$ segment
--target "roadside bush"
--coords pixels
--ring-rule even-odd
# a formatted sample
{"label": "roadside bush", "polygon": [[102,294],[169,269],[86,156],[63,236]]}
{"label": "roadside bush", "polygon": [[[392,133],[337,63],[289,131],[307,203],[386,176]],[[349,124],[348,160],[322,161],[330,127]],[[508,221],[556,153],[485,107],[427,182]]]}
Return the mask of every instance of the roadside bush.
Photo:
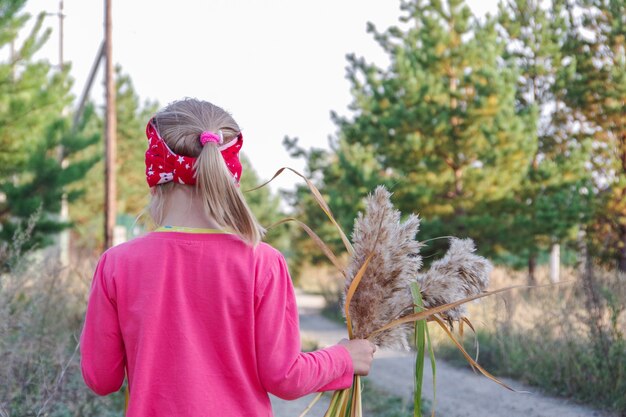
{"label": "roadside bush", "polygon": [[78,342],[94,260],[83,259],[82,264],[68,269],[60,268],[53,250],[21,253],[20,242],[27,240],[28,227],[16,236],[13,244],[0,248],[0,256],[4,269],[0,276],[0,386],[0,417],[48,416],[53,417],[88,416],[111,417],[123,415],[123,393],[106,398],[100,398],[91,393],[82,381],[78,347]]}
{"label": "roadside bush", "polygon": [[[479,306],[474,305],[470,310],[470,318],[477,328],[480,351],[479,363],[491,372],[501,376],[508,376],[538,387],[549,393],[573,398],[581,402],[616,411],[626,416],[626,342],[624,335],[626,317],[623,313],[626,308],[626,275],[599,269],[589,263],[581,272],[571,274],[565,278],[573,283],[551,288],[538,288],[510,293],[496,300],[486,300]],[[437,350],[439,358],[445,358],[457,363],[466,363],[451,344],[441,341]],[[510,284],[501,275],[491,287],[498,288]],[[469,353],[474,349],[474,342],[466,333],[465,346]]]}

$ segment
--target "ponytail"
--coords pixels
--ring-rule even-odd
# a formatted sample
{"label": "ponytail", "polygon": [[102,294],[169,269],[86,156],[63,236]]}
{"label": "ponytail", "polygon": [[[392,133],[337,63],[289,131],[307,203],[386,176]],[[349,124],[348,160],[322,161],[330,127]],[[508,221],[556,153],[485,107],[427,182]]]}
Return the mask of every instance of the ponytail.
{"label": "ponytail", "polygon": [[247,242],[255,246],[261,241],[265,231],[258,223],[248,206],[243,195],[225,164],[220,152],[215,143],[210,143],[204,146],[195,164],[197,186],[197,191],[200,195],[203,202],[206,213],[218,223],[229,228]]}

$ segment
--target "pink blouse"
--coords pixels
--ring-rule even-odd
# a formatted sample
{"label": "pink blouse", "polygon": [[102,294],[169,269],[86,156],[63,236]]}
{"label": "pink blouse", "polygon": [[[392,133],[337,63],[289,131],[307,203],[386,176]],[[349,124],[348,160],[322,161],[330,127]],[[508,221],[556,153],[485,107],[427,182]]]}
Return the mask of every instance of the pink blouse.
{"label": "pink blouse", "polygon": [[127,417],[195,417],[208,416],[259,417],[272,416],[268,392],[284,399],[294,399],[312,392],[347,388],[352,384],[353,366],[347,348],[339,345],[308,353],[301,353],[298,314],[292,284],[283,255],[263,242],[254,249],[232,234],[199,234],[176,232],[154,232],[110,249],[101,256],[93,279],[81,341],[81,366],[85,382],[96,394],[105,395],[119,390],[127,371],[130,391]]}

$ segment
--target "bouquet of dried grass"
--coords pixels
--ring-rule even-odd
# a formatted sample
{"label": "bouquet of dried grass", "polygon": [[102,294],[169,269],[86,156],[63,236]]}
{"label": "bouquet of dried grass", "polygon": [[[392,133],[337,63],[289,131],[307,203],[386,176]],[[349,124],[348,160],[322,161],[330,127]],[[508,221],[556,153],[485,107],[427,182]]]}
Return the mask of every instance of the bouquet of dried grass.
{"label": "bouquet of dried grass", "polygon": [[[417,352],[415,368],[414,415],[421,416],[421,402],[423,369],[427,340],[434,378],[436,369],[433,350],[426,321],[434,321],[442,328],[460,350],[473,368],[509,389],[485,370],[469,355],[451,332],[454,323],[458,323],[462,333],[463,323],[473,327],[466,315],[465,303],[492,294],[485,291],[489,283],[489,275],[493,267],[488,260],[475,254],[474,242],[470,239],[450,238],[450,247],[444,257],[433,263],[428,271],[420,272],[422,265],[420,249],[424,244],[416,239],[420,223],[419,217],[412,214],[402,221],[400,212],[394,208],[390,200],[392,194],[380,185],[366,200],[365,213],[360,213],[356,219],[352,236],[353,251],[346,272],[346,282],[343,309],[350,337],[368,339],[378,346],[385,348],[408,348],[409,337],[413,336]],[[335,392],[325,417],[361,416],[361,382],[359,376],[355,376],[353,385],[349,389]]]}
{"label": "bouquet of dried grass", "polygon": [[[373,194],[367,197],[365,214],[360,213],[356,219],[351,243],[335,220],[330,209],[315,186],[305,177],[290,168],[281,168],[271,180],[287,169],[295,173],[306,181],[315,199],[337,229],[350,256],[348,267],[344,269],[328,246],[305,224],[291,217],[280,222],[294,221],[302,227],[346,278],[343,310],[350,338],[368,339],[378,346],[390,348],[408,348],[411,333],[418,351],[415,368],[415,416],[421,416],[421,391],[426,343],[427,339],[434,377],[435,369],[434,355],[426,322],[433,321],[443,328],[471,365],[484,375],[510,389],[484,370],[464,349],[450,330],[456,321],[462,332],[463,324],[473,327],[465,315],[464,303],[514,288],[510,287],[486,293],[492,265],[488,260],[475,254],[475,246],[471,239],[450,238],[450,249],[443,258],[433,263],[428,271],[421,273],[422,259],[419,252],[424,243],[416,240],[420,222],[418,216],[412,214],[402,222],[400,212],[394,208],[390,200],[391,194],[382,186],[377,187]],[[362,416],[361,401],[362,384],[359,376],[355,376],[352,387],[334,393],[325,417],[351,417]],[[312,404],[300,416],[305,416]]]}
{"label": "bouquet of dried grass", "polygon": [[[463,240],[452,238],[449,250],[443,258],[433,263],[428,271],[421,273],[422,259],[419,251],[424,244],[416,240],[420,222],[419,218],[413,214],[401,222],[401,213],[394,208],[390,200],[391,194],[381,185],[366,200],[366,211],[357,216],[352,237],[353,252],[348,266],[343,308],[351,338],[367,338],[380,347],[409,349],[409,337],[413,334],[418,353],[416,361],[415,415],[421,415],[421,390],[426,342],[429,337],[426,320],[432,320],[441,325],[455,342],[462,349],[445,323],[452,327],[454,322],[471,324],[466,317],[463,303],[481,295],[488,285],[492,265],[488,260],[474,254],[475,248],[470,238]],[[356,376],[352,389],[335,392],[326,416],[360,416],[360,378]],[[472,365],[490,377],[472,358],[466,355]],[[434,371],[434,355],[431,348],[430,355]]]}

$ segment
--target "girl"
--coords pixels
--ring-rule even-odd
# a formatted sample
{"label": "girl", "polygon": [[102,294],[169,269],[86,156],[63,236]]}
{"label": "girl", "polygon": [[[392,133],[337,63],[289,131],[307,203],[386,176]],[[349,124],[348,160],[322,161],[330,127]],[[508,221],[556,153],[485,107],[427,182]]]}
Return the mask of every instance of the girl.
{"label": "girl", "polygon": [[207,102],[187,99],[171,104],[150,120],[147,127],[146,176],[152,195],[150,212],[159,230],[110,249],[100,259],[93,279],[81,341],[81,366],[85,382],[96,394],[105,395],[119,390],[127,373],[130,392],[127,417],[273,416],[267,392],[285,399],[293,399],[317,391],[343,389],[351,385],[353,374],[368,375],[375,347],[366,340],[344,340],[329,348],[301,354],[298,315],[292,284],[283,255],[260,240],[264,232],[250,211],[238,186],[242,168],[237,155],[244,141],[239,127],[227,112]]}

